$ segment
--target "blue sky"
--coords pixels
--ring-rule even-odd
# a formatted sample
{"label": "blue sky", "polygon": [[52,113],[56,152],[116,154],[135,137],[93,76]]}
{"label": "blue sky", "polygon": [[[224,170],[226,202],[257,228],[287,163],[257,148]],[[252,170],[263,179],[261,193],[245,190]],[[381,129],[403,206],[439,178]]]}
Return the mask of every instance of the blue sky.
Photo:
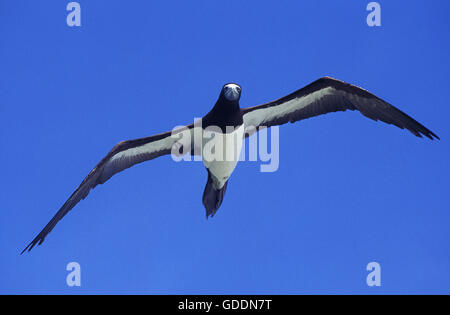
{"label": "blue sky", "polygon": [[[244,294],[363,293],[450,293],[450,198],[448,187],[450,150],[449,101],[449,1],[381,1],[382,27],[368,28],[365,1],[192,1],[81,1],[81,27],[67,27],[65,1],[1,1],[0,6],[0,162],[2,166],[0,204],[0,293],[51,293]],[[225,201],[215,217],[207,221],[201,199],[207,173],[201,163],[175,163],[167,156],[133,167],[98,187],[57,225],[42,246],[23,256],[18,255],[54,214],[92,168],[118,141],[156,134],[204,115],[216,100],[222,84],[233,80],[243,86],[242,107],[252,106],[283,96],[326,74],[362,86],[414,117],[441,137],[442,141],[421,140],[402,130],[366,119],[358,113],[331,114],[280,127],[280,167],[276,173],[260,173],[257,161],[239,164],[229,183]],[[82,265],[82,287],[66,286],[66,265],[73,260]],[[375,260],[382,267],[382,287],[366,286],[366,265]]]}

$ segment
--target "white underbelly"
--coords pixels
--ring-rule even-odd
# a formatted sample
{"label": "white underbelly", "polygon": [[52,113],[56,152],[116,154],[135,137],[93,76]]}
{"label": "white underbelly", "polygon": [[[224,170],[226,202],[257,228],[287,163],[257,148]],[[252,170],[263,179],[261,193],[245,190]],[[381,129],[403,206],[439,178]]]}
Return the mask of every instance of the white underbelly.
{"label": "white underbelly", "polygon": [[220,189],[224,185],[234,170],[238,162],[243,143],[244,127],[243,125],[230,133],[225,133],[210,131],[204,131],[202,145],[203,143],[202,156],[203,162],[205,166],[215,178]]}

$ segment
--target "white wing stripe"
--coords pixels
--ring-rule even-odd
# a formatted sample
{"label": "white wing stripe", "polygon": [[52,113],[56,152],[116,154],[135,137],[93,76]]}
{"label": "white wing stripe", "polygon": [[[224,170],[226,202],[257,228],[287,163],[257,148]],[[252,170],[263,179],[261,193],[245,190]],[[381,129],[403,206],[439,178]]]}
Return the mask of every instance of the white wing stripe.
{"label": "white wing stripe", "polygon": [[175,139],[170,136],[153,142],[145,144],[141,146],[132,148],[119,152],[111,158],[110,162],[115,162],[113,161],[119,160],[123,158],[127,158],[144,154],[152,153],[157,152],[171,148],[176,139]]}
{"label": "white wing stripe", "polygon": [[244,115],[244,122],[246,126],[259,126],[264,125],[264,123],[289,114],[290,113],[303,108],[307,106],[317,100],[327,95],[332,95],[337,91],[332,87],[327,87],[325,88],[299,98],[295,98],[284,103],[279,105],[258,109],[250,112]]}

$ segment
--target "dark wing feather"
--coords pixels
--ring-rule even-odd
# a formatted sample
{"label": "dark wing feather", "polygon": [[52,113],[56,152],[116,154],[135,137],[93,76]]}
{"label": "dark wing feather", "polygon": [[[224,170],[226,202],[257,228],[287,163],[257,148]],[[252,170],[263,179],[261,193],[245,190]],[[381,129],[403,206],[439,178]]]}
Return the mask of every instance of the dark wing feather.
{"label": "dark wing feather", "polygon": [[261,126],[267,127],[284,124],[288,122],[294,122],[316,116],[332,112],[351,110],[359,110],[363,115],[376,121],[380,120],[386,123],[394,125],[402,129],[406,129],[415,135],[419,137],[425,136],[431,139],[439,137],[421,124],[403,112],[369,92],[361,88],[336,79],[328,77],[324,77],[293,93],[272,102],[253,107],[242,109],[245,123],[248,135],[256,131]]}
{"label": "dark wing feather", "polygon": [[37,244],[40,245],[55,226],[78,202],[86,198],[90,191],[99,184],[103,184],[115,174],[124,170],[136,164],[162,156],[171,153],[172,147],[178,140],[171,135],[187,130],[192,134],[193,123],[189,126],[178,129],[172,132],[167,132],[149,137],[125,141],[118,143],[93,169],[50,221],[44,228],[22,252],[29,251]]}

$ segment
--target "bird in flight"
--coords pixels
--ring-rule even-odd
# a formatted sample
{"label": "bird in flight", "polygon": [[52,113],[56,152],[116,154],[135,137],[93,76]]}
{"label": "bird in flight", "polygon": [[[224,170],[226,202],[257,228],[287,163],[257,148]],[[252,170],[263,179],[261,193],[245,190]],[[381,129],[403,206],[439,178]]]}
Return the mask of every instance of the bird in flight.
{"label": "bird in flight", "polygon": [[[263,128],[294,122],[320,115],[338,111],[357,110],[363,115],[376,121],[382,121],[410,131],[414,136],[440,139],[437,135],[403,112],[364,89],[330,77],[324,77],[282,98],[257,106],[245,108],[240,107],[241,88],[238,84],[230,83],[224,85],[214,106],[201,120],[201,126],[195,123],[175,130],[148,137],[120,142],[98,163],[44,228],[22,252],[30,251],[36,244],[40,245],[61,219],[96,186],[104,183],[114,175],[136,164],[173,153],[182,154],[184,147],[189,147],[187,153],[193,155],[201,155],[208,174],[207,182],[203,194],[203,204],[206,209],[206,217],[213,216],[222,204],[229,178],[236,166],[244,138]],[[223,146],[222,153],[228,157],[227,152],[233,152],[233,157],[225,159],[207,158],[202,150],[211,138],[221,139]],[[193,145],[179,140],[179,136],[187,134]],[[200,134],[201,140],[195,142],[195,134]],[[214,131],[208,132],[209,127],[215,127]]]}

